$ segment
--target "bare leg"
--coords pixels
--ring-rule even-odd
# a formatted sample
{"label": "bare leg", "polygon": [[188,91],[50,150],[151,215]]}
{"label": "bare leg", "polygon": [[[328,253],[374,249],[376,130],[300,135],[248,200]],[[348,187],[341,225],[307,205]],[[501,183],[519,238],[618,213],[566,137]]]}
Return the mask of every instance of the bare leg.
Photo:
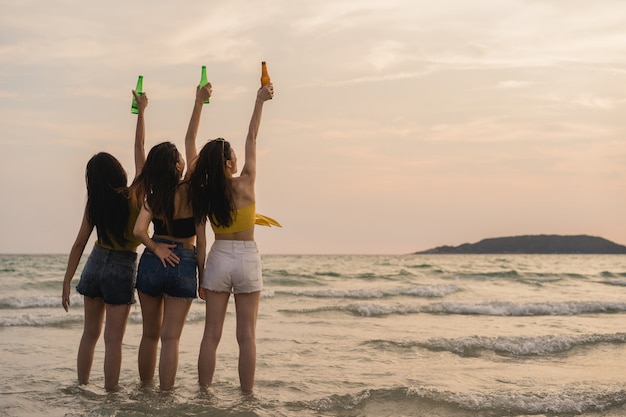
{"label": "bare leg", "polygon": [[236,294],[235,298],[237,322],[237,329],[236,333],[240,351],[238,368],[241,387],[243,391],[251,392],[254,385],[256,362],[256,326],[260,296],[260,292],[245,294]]}
{"label": "bare leg", "polygon": [[122,343],[130,310],[130,305],[116,305],[106,304],[106,318],[104,335],[105,345],[104,371],[105,379],[105,390],[110,391],[117,389],[119,379],[122,359]]}
{"label": "bare leg", "polygon": [[198,362],[199,383],[204,386],[209,386],[212,382],[213,377],[216,365],[216,351],[222,335],[224,321],[228,305],[230,293],[210,291],[206,290],[206,310],[205,325],[203,337],[201,344]]}
{"label": "bare leg", "polygon": [[141,307],[143,326],[143,331],[138,354],[138,365],[141,382],[147,382],[153,380],[155,371],[158,345],[163,317],[163,298],[150,296],[138,291]]}
{"label": "bare leg", "polygon": [[193,299],[184,299],[169,297],[165,297],[164,302],[163,324],[161,330],[161,351],[159,367],[160,386],[161,390],[169,390],[174,386],[178,363],[179,347],[179,340]]}
{"label": "bare leg", "polygon": [[105,305],[102,299],[97,299],[84,296],[84,328],[79,347],[77,359],[77,369],[78,379],[80,384],[88,384],[92,365],[95,347],[100,335],[104,317]]}

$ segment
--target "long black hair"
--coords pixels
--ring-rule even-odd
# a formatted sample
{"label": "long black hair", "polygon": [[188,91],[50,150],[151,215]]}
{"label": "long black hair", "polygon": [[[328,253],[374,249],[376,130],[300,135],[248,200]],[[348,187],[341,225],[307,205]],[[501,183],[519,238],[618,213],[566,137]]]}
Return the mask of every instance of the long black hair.
{"label": "long black hair", "polygon": [[189,200],[193,210],[195,223],[205,224],[207,219],[216,226],[227,227],[231,226],[233,222],[233,213],[236,209],[233,198],[232,185],[231,179],[225,173],[226,161],[231,159],[231,147],[230,143],[221,138],[208,141],[199,153],[194,170],[190,177],[190,185]]}
{"label": "long black hair", "polygon": [[86,213],[88,222],[96,227],[98,239],[102,244],[109,246],[119,245],[124,246],[128,241],[125,235],[130,210],[128,201],[127,184],[127,174],[117,159],[108,153],[100,152],[92,157],[87,164],[85,172],[87,191],[87,203]]}
{"label": "long black hair", "polygon": [[174,213],[174,201],[175,195],[180,178],[180,174],[176,166],[180,159],[180,155],[175,145],[170,142],[163,142],[153,147],[149,152],[147,156],[146,161],[141,172],[137,177],[133,184],[134,191],[136,198],[144,198],[153,214],[154,217],[163,220],[170,235],[172,232],[171,225],[173,221]]}

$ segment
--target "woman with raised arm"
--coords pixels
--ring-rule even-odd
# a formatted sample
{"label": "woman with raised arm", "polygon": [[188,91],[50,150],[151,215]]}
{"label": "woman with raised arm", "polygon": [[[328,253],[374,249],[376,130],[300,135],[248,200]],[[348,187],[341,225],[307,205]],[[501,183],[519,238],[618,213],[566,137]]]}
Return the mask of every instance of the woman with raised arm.
{"label": "woman with raised arm", "polygon": [[209,141],[200,152],[191,177],[190,197],[196,223],[205,224],[208,220],[214,232],[215,240],[207,257],[204,274],[201,279],[200,297],[206,300],[206,312],[205,327],[198,360],[199,384],[206,386],[211,384],[216,364],[216,351],[221,337],[230,294],[234,292],[237,326],[236,333],[239,346],[239,361],[238,365],[240,384],[243,391],[249,392],[253,390],[256,364],[256,323],[261,290],[263,285],[259,253],[254,238],[255,213],[256,143],[264,102],[273,97],[273,84],[268,84],[258,90],[245,144],[245,156],[243,168],[239,176],[233,176],[238,172],[236,155],[229,142],[221,138]]}
{"label": "woman with raised arm", "polygon": [[[146,246],[139,263],[136,286],[140,300],[143,323],[143,331],[138,354],[138,365],[141,381],[146,384],[154,379],[158,342],[161,341],[159,368],[160,390],[169,390],[174,386],[178,363],[179,340],[192,302],[197,297],[197,276],[203,273],[206,249],[205,227],[195,224],[191,207],[188,200],[189,169],[184,177],[185,161],[175,145],[166,141],[153,147],[149,153],[142,171],[133,186],[138,196],[143,202],[134,230],[135,236]],[[210,85],[198,89],[188,131],[197,132],[202,104],[211,94]],[[195,142],[192,149],[186,140],[186,159],[192,163],[196,153]],[[147,230],[151,221],[155,229],[151,239],[148,235]]]}
{"label": "woman with raised arm", "polygon": [[[127,174],[117,159],[107,153],[102,152],[95,155],[89,160],[86,169],[87,201],[79,231],[71,250],[63,283],[62,306],[67,312],[70,305],[70,284],[86,246],[95,226],[98,238],[84,267],[76,289],[84,298],[84,327],[77,358],[77,371],[79,384],[88,384],[96,345],[100,336],[105,315],[106,321],[104,334],[105,346],[104,371],[106,391],[117,390],[122,358],[122,343],[131,304],[135,302],[134,292],[138,241],[133,234],[133,228],[139,212],[139,206],[128,189]],[[146,94],[138,95],[133,91],[138,104],[138,111],[134,149],[135,177],[142,170],[145,159],[144,145],[145,135],[144,111],[148,102]]]}

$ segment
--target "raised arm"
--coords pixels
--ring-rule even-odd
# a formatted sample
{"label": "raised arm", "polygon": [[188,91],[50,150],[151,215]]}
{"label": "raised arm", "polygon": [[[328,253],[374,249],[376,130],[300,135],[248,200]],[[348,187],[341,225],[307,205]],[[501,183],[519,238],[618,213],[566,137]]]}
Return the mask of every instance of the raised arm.
{"label": "raised arm", "polygon": [[189,178],[195,166],[197,155],[196,141],[203,104],[207,99],[211,97],[212,87],[210,83],[209,83],[202,87],[197,87],[193,110],[185,138],[185,150],[187,162],[187,170],[184,178]]}
{"label": "raised arm", "polygon": [[82,255],[89,238],[93,230],[93,225],[90,224],[87,219],[87,213],[86,208],[82,219],[80,228],[74,243],[71,248],[63,283],[62,298],[62,306],[67,312],[70,305],[70,284],[76,271]]}
{"label": "raised arm", "polygon": [[148,103],[148,99],[146,94],[137,94],[133,89],[132,93],[137,102],[138,108],[136,131],[134,147],[135,173],[134,179],[140,174],[145,163],[146,158],[145,149],[145,124],[144,113]]}
{"label": "raised arm", "polygon": [[241,177],[246,177],[253,182],[254,182],[256,175],[256,142],[262,114],[262,110],[264,102],[273,98],[274,93],[273,84],[269,83],[258,90],[254,108],[250,123],[245,145],[245,161],[241,173]]}

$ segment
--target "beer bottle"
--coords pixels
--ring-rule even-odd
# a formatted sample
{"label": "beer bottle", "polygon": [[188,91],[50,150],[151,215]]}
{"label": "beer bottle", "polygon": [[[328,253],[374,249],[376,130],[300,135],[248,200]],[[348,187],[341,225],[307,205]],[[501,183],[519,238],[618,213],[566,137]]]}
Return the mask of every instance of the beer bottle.
{"label": "beer bottle", "polygon": [[270,83],[270,77],[267,70],[266,62],[264,61],[262,61],[262,66],[261,85],[262,87]]}
{"label": "beer bottle", "polygon": [[[206,70],[206,66],[202,66],[201,76],[200,85],[199,83],[200,88],[204,87],[208,82]],[[203,102],[209,104],[210,103],[210,99],[208,99]]]}
{"label": "beer bottle", "polygon": [[[143,76],[139,74],[137,84],[135,89],[135,93],[138,95],[142,95],[143,93],[142,88]],[[131,106],[131,113],[136,114],[138,114],[138,104],[133,94],[133,98]]]}

